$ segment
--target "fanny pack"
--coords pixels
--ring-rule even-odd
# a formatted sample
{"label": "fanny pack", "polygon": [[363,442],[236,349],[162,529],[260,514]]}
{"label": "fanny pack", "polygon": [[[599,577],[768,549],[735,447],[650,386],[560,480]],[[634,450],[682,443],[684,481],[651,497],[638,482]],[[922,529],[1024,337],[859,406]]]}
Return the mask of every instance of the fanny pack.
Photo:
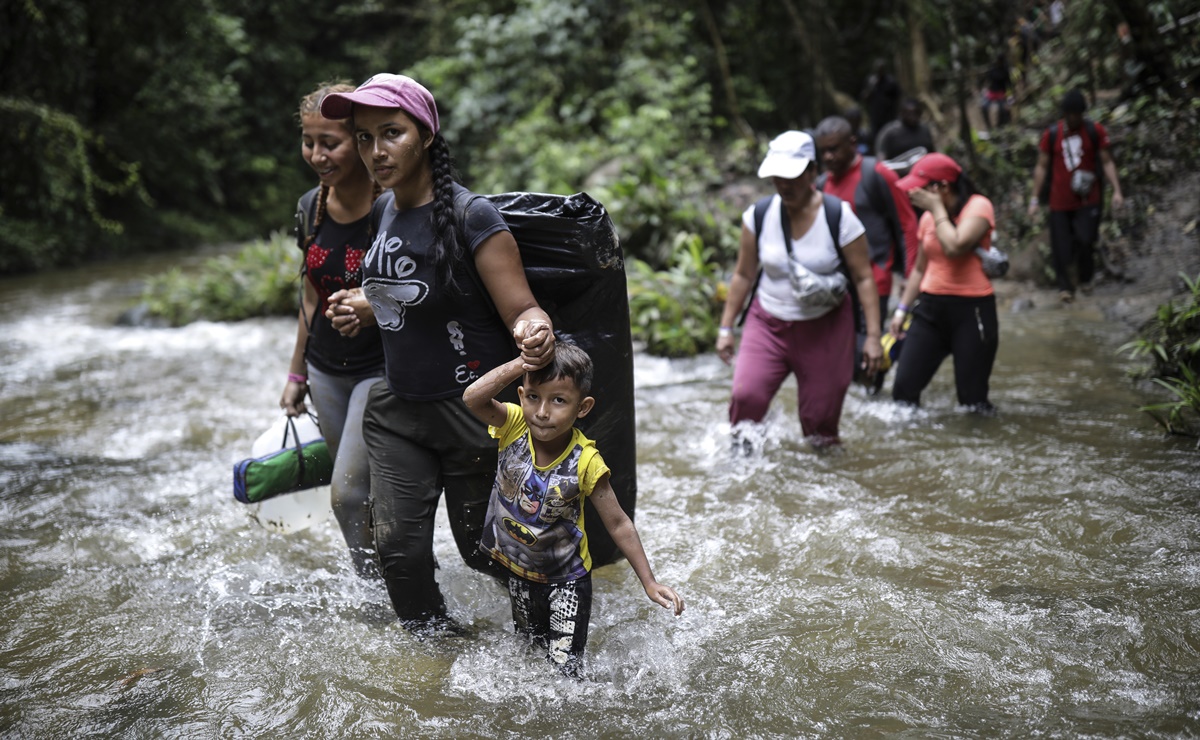
{"label": "fanny pack", "polygon": [[846,295],[849,283],[844,274],[839,271],[828,274],[819,274],[808,269],[789,253],[789,277],[793,295],[800,307],[807,309],[830,309],[840,306]]}
{"label": "fanny pack", "polygon": [[980,258],[984,275],[990,279],[1000,278],[1007,274],[1009,267],[1009,258],[1007,254],[993,245],[986,249],[980,247],[976,247],[975,252]]}
{"label": "fanny pack", "polygon": [[1087,197],[1091,192],[1096,180],[1096,173],[1092,171],[1077,168],[1072,171],[1070,183],[1071,190],[1077,195],[1081,197]]}

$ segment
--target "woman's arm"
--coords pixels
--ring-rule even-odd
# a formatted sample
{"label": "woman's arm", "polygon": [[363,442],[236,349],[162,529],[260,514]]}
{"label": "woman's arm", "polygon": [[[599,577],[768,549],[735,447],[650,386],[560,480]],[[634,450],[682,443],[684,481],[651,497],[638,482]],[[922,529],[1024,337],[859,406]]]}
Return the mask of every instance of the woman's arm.
{"label": "woman's arm", "polygon": [[902,329],[905,318],[911,309],[910,308],[919,294],[920,286],[927,263],[927,258],[923,247],[920,246],[916,263],[908,279],[896,310],[893,315],[889,328],[890,333],[896,338],[900,338],[904,335]]}
{"label": "woman's arm", "polygon": [[981,217],[967,216],[956,225],[949,215],[940,194],[922,189],[917,189],[910,192],[910,198],[913,204],[919,208],[929,211],[934,220],[935,233],[947,258],[957,258],[972,253],[981,239],[991,227],[987,220]]}
{"label": "woman's arm", "polygon": [[684,609],[683,599],[671,588],[657,582],[652,572],[635,526],[620,505],[610,484],[609,475],[605,474],[597,484],[589,497],[610,536],[632,567],[649,598],[665,608],[673,608],[676,616],[680,615]]}
{"label": "woman's arm", "polygon": [[743,224],[741,232],[739,251],[734,271],[731,277],[725,304],[721,315],[716,346],[717,353],[725,363],[729,364],[733,358],[735,342],[732,330],[733,325],[753,286],[759,270],[759,263],[756,236]]}
{"label": "woman's arm", "polygon": [[865,233],[841,249],[853,279],[865,320],[866,339],[863,346],[863,369],[870,374],[877,372],[882,358],[881,333],[881,323],[879,312],[878,289],[875,282],[869,259]]}
{"label": "woman's arm", "polygon": [[302,301],[298,314],[297,334],[289,367],[289,377],[281,397],[280,406],[288,416],[298,416],[307,410],[304,399],[308,392],[308,383],[290,380],[291,376],[307,377],[307,368],[305,354],[308,337],[308,323],[317,302],[316,292],[310,280],[303,276],[303,287]]}
{"label": "woman's arm", "polygon": [[500,231],[487,238],[476,250],[474,257],[479,274],[503,321],[517,339],[526,371],[536,370],[546,364],[553,355],[554,340],[553,327],[550,318],[538,304],[527,282],[517,243],[509,231]]}

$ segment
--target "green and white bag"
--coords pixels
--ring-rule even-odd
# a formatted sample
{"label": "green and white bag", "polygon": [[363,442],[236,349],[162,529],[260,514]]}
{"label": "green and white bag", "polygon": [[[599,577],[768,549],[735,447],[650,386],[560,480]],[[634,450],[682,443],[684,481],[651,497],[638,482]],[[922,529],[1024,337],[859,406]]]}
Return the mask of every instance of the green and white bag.
{"label": "green and white bag", "polygon": [[[295,417],[287,417],[283,424],[278,422],[260,438],[260,442],[265,438],[281,439],[280,448],[240,461],[234,465],[234,498],[241,503],[252,504],[285,494],[329,484],[332,478],[333,460],[323,437],[307,435],[309,439],[301,441]],[[310,415],[309,419],[302,419],[302,423],[307,423],[315,430],[317,421]],[[263,446],[256,442],[256,452]]]}

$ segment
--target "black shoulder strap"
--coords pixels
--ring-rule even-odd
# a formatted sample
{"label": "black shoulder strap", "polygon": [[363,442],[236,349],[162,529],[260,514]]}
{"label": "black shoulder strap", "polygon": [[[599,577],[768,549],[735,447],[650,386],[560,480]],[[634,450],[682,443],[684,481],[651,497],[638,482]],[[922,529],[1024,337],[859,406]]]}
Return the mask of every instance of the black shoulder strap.
{"label": "black shoulder strap", "polygon": [[857,285],[847,263],[842,245],[840,243],[840,226],[842,215],[842,201],[837,197],[823,193],[825,216],[832,240],[839,259],[839,268],[847,279],[855,320],[856,333],[865,333],[865,321],[858,294]]}
{"label": "black shoulder strap", "polygon": [[316,201],[320,191],[319,187],[306,192],[298,201],[295,217],[295,233],[298,248],[304,250],[315,216]]}
{"label": "black shoulder strap", "polygon": [[863,157],[861,164],[862,179],[869,199],[876,211],[885,214],[893,242],[893,262],[892,269],[904,273],[906,266],[907,251],[903,230],[900,223],[893,195],[884,178],[876,169],[877,161],[875,157]]}
{"label": "black shoulder strap", "polygon": [[[755,202],[753,216],[755,228],[755,241],[757,250],[760,240],[765,220],[765,216],[774,196],[767,196]],[[749,307],[755,295],[762,276],[761,257],[760,266],[755,281],[747,295],[736,322],[739,327],[744,324]]]}

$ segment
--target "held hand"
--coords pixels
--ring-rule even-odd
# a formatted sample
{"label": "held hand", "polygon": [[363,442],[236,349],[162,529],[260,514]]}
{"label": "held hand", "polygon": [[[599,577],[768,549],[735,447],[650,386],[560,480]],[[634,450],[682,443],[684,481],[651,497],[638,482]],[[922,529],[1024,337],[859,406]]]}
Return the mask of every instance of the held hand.
{"label": "held hand", "polygon": [[1040,204],[1035,200],[1031,200],[1028,207],[1027,211],[1027,215],[1032,219],[1036,218],[1040,210]]}
{"label": "held hand", "polygon": [[904,323],[905,317],[902,313],[897,312],[893,314],[889,327],[889,331],[896,339],[902,339],[905,333],[902,328]]}
{"label": "held hand", "polygon": [[654,582],[645,587],[646,593],[650,599],[664,608],[673,609],[675,616],[679,616],[684,610],[684,601],[671,587]]}
{"label": "held hand", "polygon": [[716,344],[716,350],[721,360],[727,365],[731,364],[733,358],[735,353],[735,340],[731,333],[718,336]]}
{"label": "held hand", "polygon": [[325,314],[335,329],[344,336],[352,337],[358,334],[362,327],[374,322],[374,316],[373,311],[361,288],[356,288],[348,290],[338,290],[328,298],[328,307]]}
{"label": "held hand", "polygon": [[1111,199],[1111,206],[1114,211],[1119,210],[1123,207],[1125,200],[1120,192],[1114,192]]}
{"label": "held hand", "polygon": [[525,371],[532,371],[540,368],[552,359],[555,340],[552,328],[547,322],[536,320],[518,320],[513,328],[513,337],[520,351]]}
{"label": "held hand", "polygon": [[306,407],[304,399],[308,392],[308,385],[292,381],[288,381],[283,392],[279,405],[284,410],[286,415],[290,417],[296,417],[306,412]]}
{"label": "held hand", "polygon": [[873,375],[878,372],[882,361],[883,352],[879,336],[869,336],[865,339],[862,351],[863,360],[862,367],[869,375]]}

